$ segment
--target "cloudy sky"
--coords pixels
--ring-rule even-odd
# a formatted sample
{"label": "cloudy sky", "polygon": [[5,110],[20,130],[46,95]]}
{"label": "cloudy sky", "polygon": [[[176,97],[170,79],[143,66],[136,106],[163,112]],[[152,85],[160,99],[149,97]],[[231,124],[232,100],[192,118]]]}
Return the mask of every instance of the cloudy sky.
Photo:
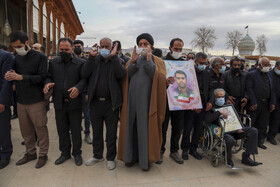
{"label": "cloudy sky", "polygon": [[[97,39],[84,39],[85,44],[89,46],[97,42],[103,37],[108,37],[114,40],[121,40],[123,48],[128,48],[134,46],[136,37],[143,32],[148,32],[154,37],[155,43],[154,47],[167,48],[172,38],[178,37],[183,38],[186,48],[193,48],[190,43],[194,36],[193,31],[200,26],[206,26],[214,28],[218,38],[213,49],[208,51],[213,54],[231,54],[231,50],[225,48],[225,36],[228,31],[238,30],[245,36],[246,33],[245,26],[249,24],[249,35],[255,40],[258,35],[264,34],[268,39],[266,55],[280,56],[280,15],[279,10],[280,4],[279,0],[221,0],[178,0],[174,1],[168,0],[73,0],[76,10],[82,12],[79,15],[81,22],[86,22],[83,25],[85,32],[77,38],[92,37]],[[258,54],[255,49],[254,54]],[[198,51],[198,49],[193,50]]]}

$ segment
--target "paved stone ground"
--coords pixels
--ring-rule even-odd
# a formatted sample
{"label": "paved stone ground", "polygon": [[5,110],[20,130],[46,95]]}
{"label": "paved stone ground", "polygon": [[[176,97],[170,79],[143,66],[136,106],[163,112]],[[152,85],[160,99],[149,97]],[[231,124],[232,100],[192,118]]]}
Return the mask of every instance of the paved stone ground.
{"label": "paved stone ground", "polygon": [[[0,171],[0,187],[13,187],[54,186],[65,187],[88,186],[138,186],[136,187],[145,186],[158,186],[162,187],[173,186],[249,186],[280,186],[280,143],[276,146],[266,143],[268,150],[259,150],[259,154],[256,159],[265,164],[252,168],[241,165],[241,152],[233,156],[233,160],[236,166],[242,167],[242,170],[233,170],[225,167],[222,160],[217,168],[212,167],[210,163],[209,158],[205,157],[200,161],[196,160],[192,157],[182,165],[177,164],[170,159],[168,151],[165,152],[163,164],[159,165],[153,164],[149,172],[143,172],[137,164],[131,168],[126,168],[122,162],[117,161],[117,168],[110,172],[106,167],[106,161],[88,167],[84,165],[77,167],[74,163],[74,159],[68,160],[63,164],[58,166],[54,165],[55,159],[59,157],[60,153],[58,147],[58,137],[55,125],[54,112],[53,107],[48,114],[48,124],[50,139],[49,159],[46,166],[40,169],[35,169],[36,160],[21,166],[16,166],[15,163],[24,155],[25,147],[20,144],[22,140],[17,119],[12,121],[12,139],[14,147],[14,152],[11,158],[10,165]],[[83,141],[82,154],[84,161],[92,157],[92,147]],[[168,141],[170,137],[170,129],[168,132]],[[280,142],[280,137],[278,134],[277,141]],[[169,150],[169,140],[166,149]]]}

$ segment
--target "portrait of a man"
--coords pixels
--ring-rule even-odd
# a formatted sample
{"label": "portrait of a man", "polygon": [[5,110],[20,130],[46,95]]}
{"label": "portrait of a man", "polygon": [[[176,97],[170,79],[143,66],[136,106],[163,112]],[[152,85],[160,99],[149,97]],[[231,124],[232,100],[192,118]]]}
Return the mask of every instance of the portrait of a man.
{"label": "portrait of a man", "polygon": [[175,81],[176,82],[174,86],[176,87],[177,86],[176,90],[177,96],[174,96],[175,100],[176,98],[178,102],[189,103],[190,103],[190,101],[194,99],[194,93],[192,89],[187,87],[187,76],[185,72],[181,70],[177,70],[174,75]]}
{"label": "portrait of a man", "polygon": [[165,60],[165,62],[167,73],[167,85],[168,83],[167,93],[169,109],[172,111],[177,110],[181,110],[198,109],[202,108],[201,100],[195,71],[193,61],[171,61]]}

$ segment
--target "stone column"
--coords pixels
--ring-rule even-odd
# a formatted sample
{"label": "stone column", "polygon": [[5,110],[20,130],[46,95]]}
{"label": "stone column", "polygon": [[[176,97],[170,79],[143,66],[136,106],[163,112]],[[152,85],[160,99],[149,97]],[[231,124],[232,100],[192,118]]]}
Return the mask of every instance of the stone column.
{"label": "stone column", "polygon": [[28,29],[27,27],[28,36],[30,44],[33,44],[34,43],[33,34],[33,0],[29,0],[27,1],[28,13]]}
{"label": "stone column", "polygon": [[39,43],[42,44],[43,44],[43,10],[44,0],[38,0],[39,4]]}
{"label": "stone column", "polygon": [[57,12],[56,8],[53,7],[52,11],[53,19],[53,31],[52,35],[53,33],[52,48],[52,52],[53,54],[56,53],[56,18],[57,20],[56,16],[57,17],[56,13],[57,15],[56,10]]}
{"label": "stone column", "polygon": [[46,45],[46,54],[49,55],[50,53],[51,44],[50,41],[50,18],[51,10],[52,6],[50,2],[46,2],[47,16],[47,31],[46,42],[47,40]]}

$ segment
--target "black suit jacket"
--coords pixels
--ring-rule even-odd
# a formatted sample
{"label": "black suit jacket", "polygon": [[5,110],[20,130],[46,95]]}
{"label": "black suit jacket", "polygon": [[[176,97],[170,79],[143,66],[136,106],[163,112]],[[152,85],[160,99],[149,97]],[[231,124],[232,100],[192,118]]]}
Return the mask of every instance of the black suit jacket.
{"label": "black suit jacket", "polygon": [[[109,84],[110,95],[111,97],[113,108],[115,109],[119,108],[122,104],[122,92],[120,84],[121,79],[125,77],[126,73],[126,71],[122,65],[120,60],[118,56],[114,56],[107,62],[110,63],[110,71],[109,69],[110,74],[108,78]],[[83,69],[83,75],[88,82],[87,95],[88,93],[88,103],[90,104],[93,99],[94,98],[98,80],[100,72],[100,63],[104,60],[102,56],[99,55],[95,57],[90,56],[85,64],[84,68]]]}
{"label": "black suit jacket", "polygon": [[[247,76],[246,83],[246,90],[247,94],[249,97],[249,103],[247,106],[249,107],[255,104],[260,104],[262,97],[263,83],[262,72],[258,69],[257,68],[256,70],[249,72]],[[275,93],[272,75],[268,73],[268,76],[270,84],[270,94],[269,103],[275,105]]]}
{"label": "black suit jacket", "polygon": [[[232,97],[231,90],[233,90],[234,89],[233,84],[233,76],[235,76],[232,72],[231,68],[230,70],[227,71],[223,73],[222,78],[224,81],[224,89],[230,97],[231,95]],[[246,81],[247,75],[248,73],[244,71],[241,71],[241,99],[245,97],[248,99],[249,97],[246,92],[245,89],[246,91]]]}
{"label": "black suit jacket", "polygon": [[279,88],[280,86],[279,81],[280,83],[279,78],[280,80],[280,75],[277,75],[274,71],[274,69],[272,69],[272,70],[268,72],[271,76],[272,77],[275,90],[275,100],[276,106],[280,107],[280,88]]}
{"label": "black suit jacket", "polygon": [[0,104],[5,105],[5,107],[8,107],[12,105],[13,103],[13,98],[12,83],[6,80],[5,77],[5,73],[8,71],[12,69],[14,69],[14,56],[10,53],[7,52],[0,49],[0,89]]}
{"label": "black suit jacket", "polygon": [[213,86],[211,78],[211,75],[209,71],[205,70],[203,72],[202,70],[203,76],[203,88],[204,98],[206,103],[208,102],[212,103],[213,106],[214,102],[214,93]]}
{"label": "black suit jacket", "polygon": [[[72,109],[77,109],[82,108],[82,98],[81,94],[85,88],[86,86],[86,80],[82,78],[82,70],[84,62],[84,60],[78,58],[74,56],[73,56],[72,60],[66,65],[62,60],[61,57],[57,57],[49,61],[49,68],[45,82],[45,84],[50,83],[55,83],[54,87],[53,94],[54,105],[55,109],[62,109],[63,105],[63,101],[64,99],[68,99],[69,101],[69,108]],[[65,98],[64,94],[67,90],[71,88],[71,87],[75,87],[79,90],[79,94],[76,98],[72,99],[69,98]],[[67,79],[66,90],[64,87],[64,80]]]}

